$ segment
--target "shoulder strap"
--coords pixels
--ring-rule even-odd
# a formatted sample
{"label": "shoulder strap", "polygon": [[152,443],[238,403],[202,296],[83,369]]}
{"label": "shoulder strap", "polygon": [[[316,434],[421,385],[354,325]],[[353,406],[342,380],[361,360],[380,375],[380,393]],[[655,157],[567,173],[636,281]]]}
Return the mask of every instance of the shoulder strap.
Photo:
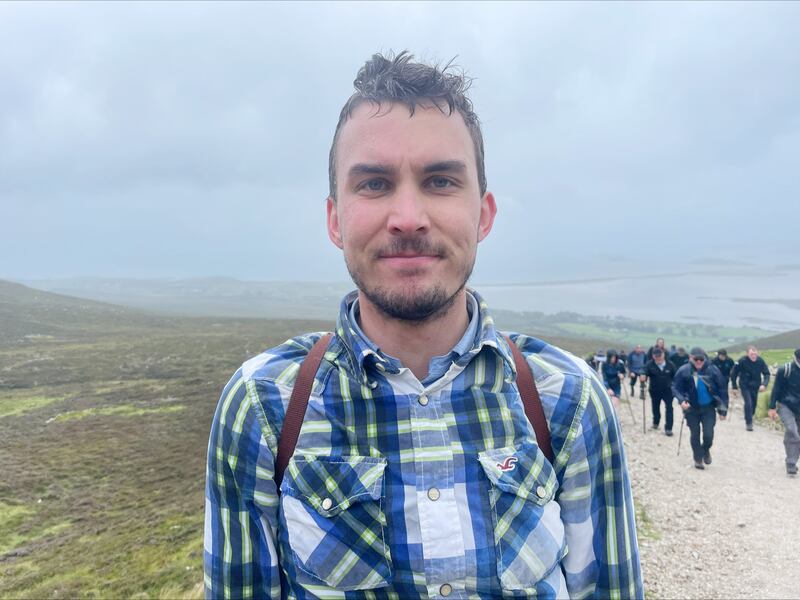
{"label": "shoulder strap", "polygon": [[275,480],[279,491],[285,469],[294,451],[305,414],[314,379],[333,334],[327,334],[320,338],[312,347],[302,363],[289,400],[279,440],[277,454],[275,461]]}
{"label": "shoulder strap", "polygon": [[[332,335],[328,333],[315,343],[302,363],[288,404],[278,445],[277,455],[275,461],[275,481],[279,489],[286,468],[296,446],[314,379]],[[537,443],[551,463],[554,459],[548,426],[539,395],[529,364],[515,344],[506,336],[507,342],[512,352],[517,372],[517,383],[524,407],[525,413],[535,432]]]}
{"label": "shoulder strap", "polygon": [[534,430],[537,443],[551,463],[555,460],[551,444],[550,434],[538,391],[536,387],[530,366],[515,343],[514,344],[508,336],[504,336],[512,352],[517,372],[517,385],[523,402],[525,413]]}

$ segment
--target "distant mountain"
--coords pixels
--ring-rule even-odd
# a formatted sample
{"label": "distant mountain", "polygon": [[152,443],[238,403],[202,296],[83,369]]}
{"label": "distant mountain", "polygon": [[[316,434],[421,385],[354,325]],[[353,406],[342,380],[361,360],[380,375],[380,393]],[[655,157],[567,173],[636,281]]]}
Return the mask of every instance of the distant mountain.
{"label": "distant mountain", "polygon": [[35,289],[16,283],[0,280],[0,346],[8,346],[36,338],[49,337],[61,340],[87,339],[102,334],[139,327],[170,327],[169,319],[129,308]]}
{"label": "distant mountain", "polygon": [[[755,340],[751,343],[760,350],[779,349],[795,349],[800,348],[800,329],[795,330]],[[732,347],[732,351],[742,351],[746,350],[750,342]]]}
{"label": "distant mountain", "polygon": [[223,277],[182,279],[134,279],[82,278],[58,280],[32,280],[23,282],[33,287],[62,294],[139,308],[163,314],[265,318],[316,319],[335,319],[341,299],[354,286],[344,283],[243,281]]}

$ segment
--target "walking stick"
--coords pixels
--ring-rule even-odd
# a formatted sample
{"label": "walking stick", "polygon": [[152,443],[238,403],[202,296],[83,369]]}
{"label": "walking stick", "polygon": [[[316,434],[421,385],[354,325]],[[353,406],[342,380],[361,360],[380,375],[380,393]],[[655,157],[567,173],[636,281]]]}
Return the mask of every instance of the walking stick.
{"label": "walking stick", "polygon": [[634,413],[627,390],[627,382],[623,380],[623,390],[626,402],[628,406],[634,425],[636,424],[635,414]]}
{"label": "walking stick", "polygon": [[680,453],[682,438],[682,434],[685,421],[686,420],[685,411],[682,411],[683,413],[680,429],[679,436],[679,441],[678,445],[677,454],[679,457]]}
{"label": "walking stick", "polygon": [[639,384],[640,382],[640,399],[642,400],[643,414],[643,433],[646,434],[646,412],[645,391],[643,385],[643,381],[640,377]]}

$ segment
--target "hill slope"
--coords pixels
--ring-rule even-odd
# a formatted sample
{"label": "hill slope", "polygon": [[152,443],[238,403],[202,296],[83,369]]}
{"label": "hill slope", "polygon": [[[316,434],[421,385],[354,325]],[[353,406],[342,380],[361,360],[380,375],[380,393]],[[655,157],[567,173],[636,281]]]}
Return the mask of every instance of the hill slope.
{"label": "hill slope", "polygon": [[[761,350],[776,349],[795,349],[800,348],[800,329],[787,332],[755,340],[751,343]],[[735,351],[743,351],[747,349],[748,344],[740,344],[732,348]]]}

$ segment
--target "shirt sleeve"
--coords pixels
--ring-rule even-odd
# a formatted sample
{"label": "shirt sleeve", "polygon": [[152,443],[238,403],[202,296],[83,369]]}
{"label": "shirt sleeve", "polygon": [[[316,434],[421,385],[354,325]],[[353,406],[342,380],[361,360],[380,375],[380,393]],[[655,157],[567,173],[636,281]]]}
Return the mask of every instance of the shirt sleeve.
{"label": "shirt sleeve", "polygon": [[280,583],[276,544],[278,498],[275,484],[273,455],[266,443],[256,413],[258,399],[238,371],[222,393],[212,425],[208,450],[205,511],[204,554],[204,581],[206,598],[280,598]]}
{"label": "shirt sleeve", "polygon": [[768,387],[771,375],[768,367],[765,361],[762,358],[761,365],[761,372],[763,376],[763,382],[761,385]]}
{"label": "shirt sleeve", "polygon": [[574,443],[565,467],[559,499],[569,551],[564,560],[563,567],[570,598],[644,598],[637,539],[633,499],[621,435],[615,411],[606,393],[594,377],[584,377],[582,394],[586,407],[576,415],[573,427],[576,433]]}
{"label": "shirt sleeve", "polygon": [[775,380],[772,391],[769,404],[769,409],[775,409],[778,402],[782,401],[784,392],[785,372],[785,368],[779,368],[776,374]]}

